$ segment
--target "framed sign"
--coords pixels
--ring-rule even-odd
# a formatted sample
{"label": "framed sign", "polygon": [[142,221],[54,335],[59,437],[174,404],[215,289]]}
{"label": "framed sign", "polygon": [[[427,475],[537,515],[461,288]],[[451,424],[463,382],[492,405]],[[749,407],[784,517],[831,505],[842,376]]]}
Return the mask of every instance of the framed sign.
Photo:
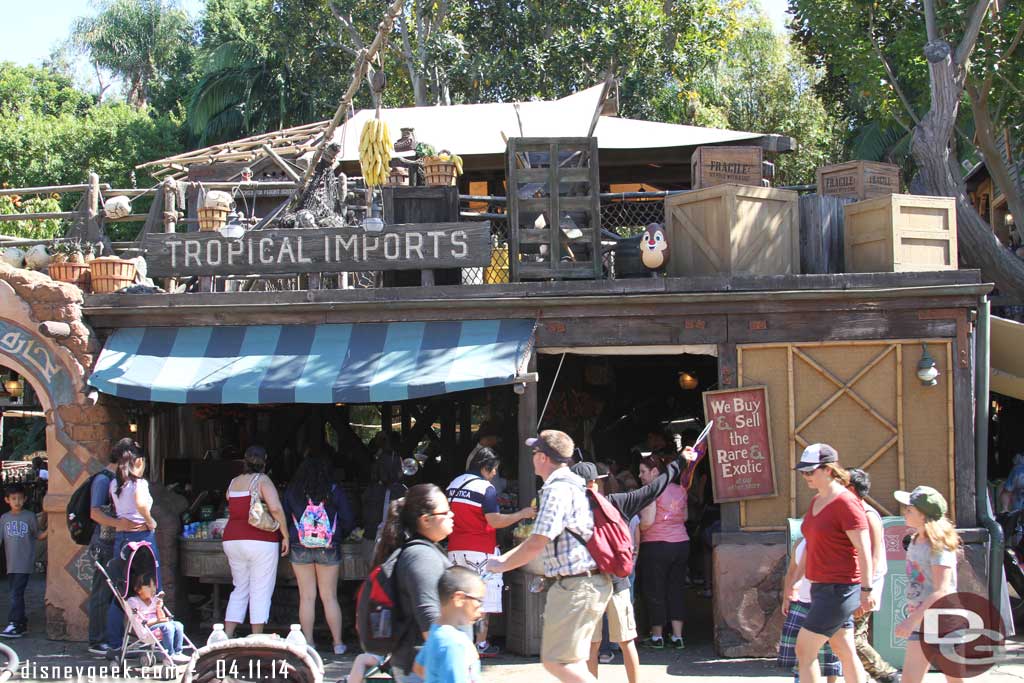
{"label": "framed sign", "polygon": [[718,503],[777,496],[766,386],[757,386],[707,392],[703,393],[706,420],[714,424],[710,434],[709,462],[711,471],[714,500]]}
{"label": "framed sign", "polygon": [[368,232],[359,227],[328,229],[286,229],[251,231],[236,239],[224,237],[217,232],[199,232],[144,235],[142,248],[150,276],[246,275],[342,272],[473,267],[489,265],[491,256],[490,222],[467,222],[394,225],[386,226],[382,232]]}

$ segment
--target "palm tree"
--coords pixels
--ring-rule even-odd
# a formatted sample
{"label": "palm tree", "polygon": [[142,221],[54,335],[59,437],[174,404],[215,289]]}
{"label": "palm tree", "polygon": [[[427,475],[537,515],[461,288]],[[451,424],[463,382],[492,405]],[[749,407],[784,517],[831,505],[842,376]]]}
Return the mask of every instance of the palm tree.
{"label": "palm tree", "polygon": [[100,0],[97,16],[77,18],[73,24],[71,39],[73,44],[88,55],[96,66],[107,69],[124,79],[127,88],[126,97],[128,103],[138,108],[146,107],[153,83],[163,74],[162,66],[172,62],[176,53],[190,42],[191,23],[188,16],[174,0]]}

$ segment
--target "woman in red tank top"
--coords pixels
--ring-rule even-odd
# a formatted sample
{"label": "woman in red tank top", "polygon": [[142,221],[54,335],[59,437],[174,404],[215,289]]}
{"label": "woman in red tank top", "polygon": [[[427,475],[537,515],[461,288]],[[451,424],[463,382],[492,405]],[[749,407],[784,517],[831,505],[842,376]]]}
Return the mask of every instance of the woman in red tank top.
{"label": "woman in red tank top", "polygon": [[[230,595],[225,613],[225,633],[232,638],[236,627],[244,620],[247,608],[253,633],[262,633],[269,617],[270,603],[276,581],[278,557],[287,555],[289,551],[286,519],[275,485],[265,474],[267,459],[266,451],[260,446],[252,445],[246,451],[244,457],[245,468],[243,474],[236,477],[229,484],[227,494],[229,520],[223,535],[223,546],[230,565],[234,589]],[[248,522],[252,486],[257,486],[261,498],[279,526],[278,531],[270,532],[253,527]]]}

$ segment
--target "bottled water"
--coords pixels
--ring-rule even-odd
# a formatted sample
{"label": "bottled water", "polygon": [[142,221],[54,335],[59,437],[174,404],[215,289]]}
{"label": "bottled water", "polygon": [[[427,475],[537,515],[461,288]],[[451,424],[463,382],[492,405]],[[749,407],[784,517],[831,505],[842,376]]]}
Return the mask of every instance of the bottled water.
{"label": "bottled water", "polygon": [[290,627],[290,631],[285,641],[290,644],[302,648],[306,648],[307,642],[301,630],[301,626],[298,624],[292,624]]}
{"label": "bottled water", "polygon": [[215,643],[222,642],[230,640],[225,632],[223,624],[215,624],[206,644],[211,645]]}

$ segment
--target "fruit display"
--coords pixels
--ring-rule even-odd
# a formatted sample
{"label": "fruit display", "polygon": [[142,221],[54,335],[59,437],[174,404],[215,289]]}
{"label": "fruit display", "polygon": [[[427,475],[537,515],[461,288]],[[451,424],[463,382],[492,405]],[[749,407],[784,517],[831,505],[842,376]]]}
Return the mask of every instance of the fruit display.
{"label": "fruit display", "polygon": [[363,177],[367,186],[374,187],[386,184],[389,178],[392,142],[390,133],[386,122],[375,118],[367,121],[364,125],[360,136],[359,151],[360,165]]}
{"label": "fruit display", "polygon": [[441,152],[435,155],[428,155],[424,157],[424,162],[452,162],[455,166],[456,175],[462,175],[463,171],[463,161],[461,157],[451,153],[446,150],[442,150]]}

